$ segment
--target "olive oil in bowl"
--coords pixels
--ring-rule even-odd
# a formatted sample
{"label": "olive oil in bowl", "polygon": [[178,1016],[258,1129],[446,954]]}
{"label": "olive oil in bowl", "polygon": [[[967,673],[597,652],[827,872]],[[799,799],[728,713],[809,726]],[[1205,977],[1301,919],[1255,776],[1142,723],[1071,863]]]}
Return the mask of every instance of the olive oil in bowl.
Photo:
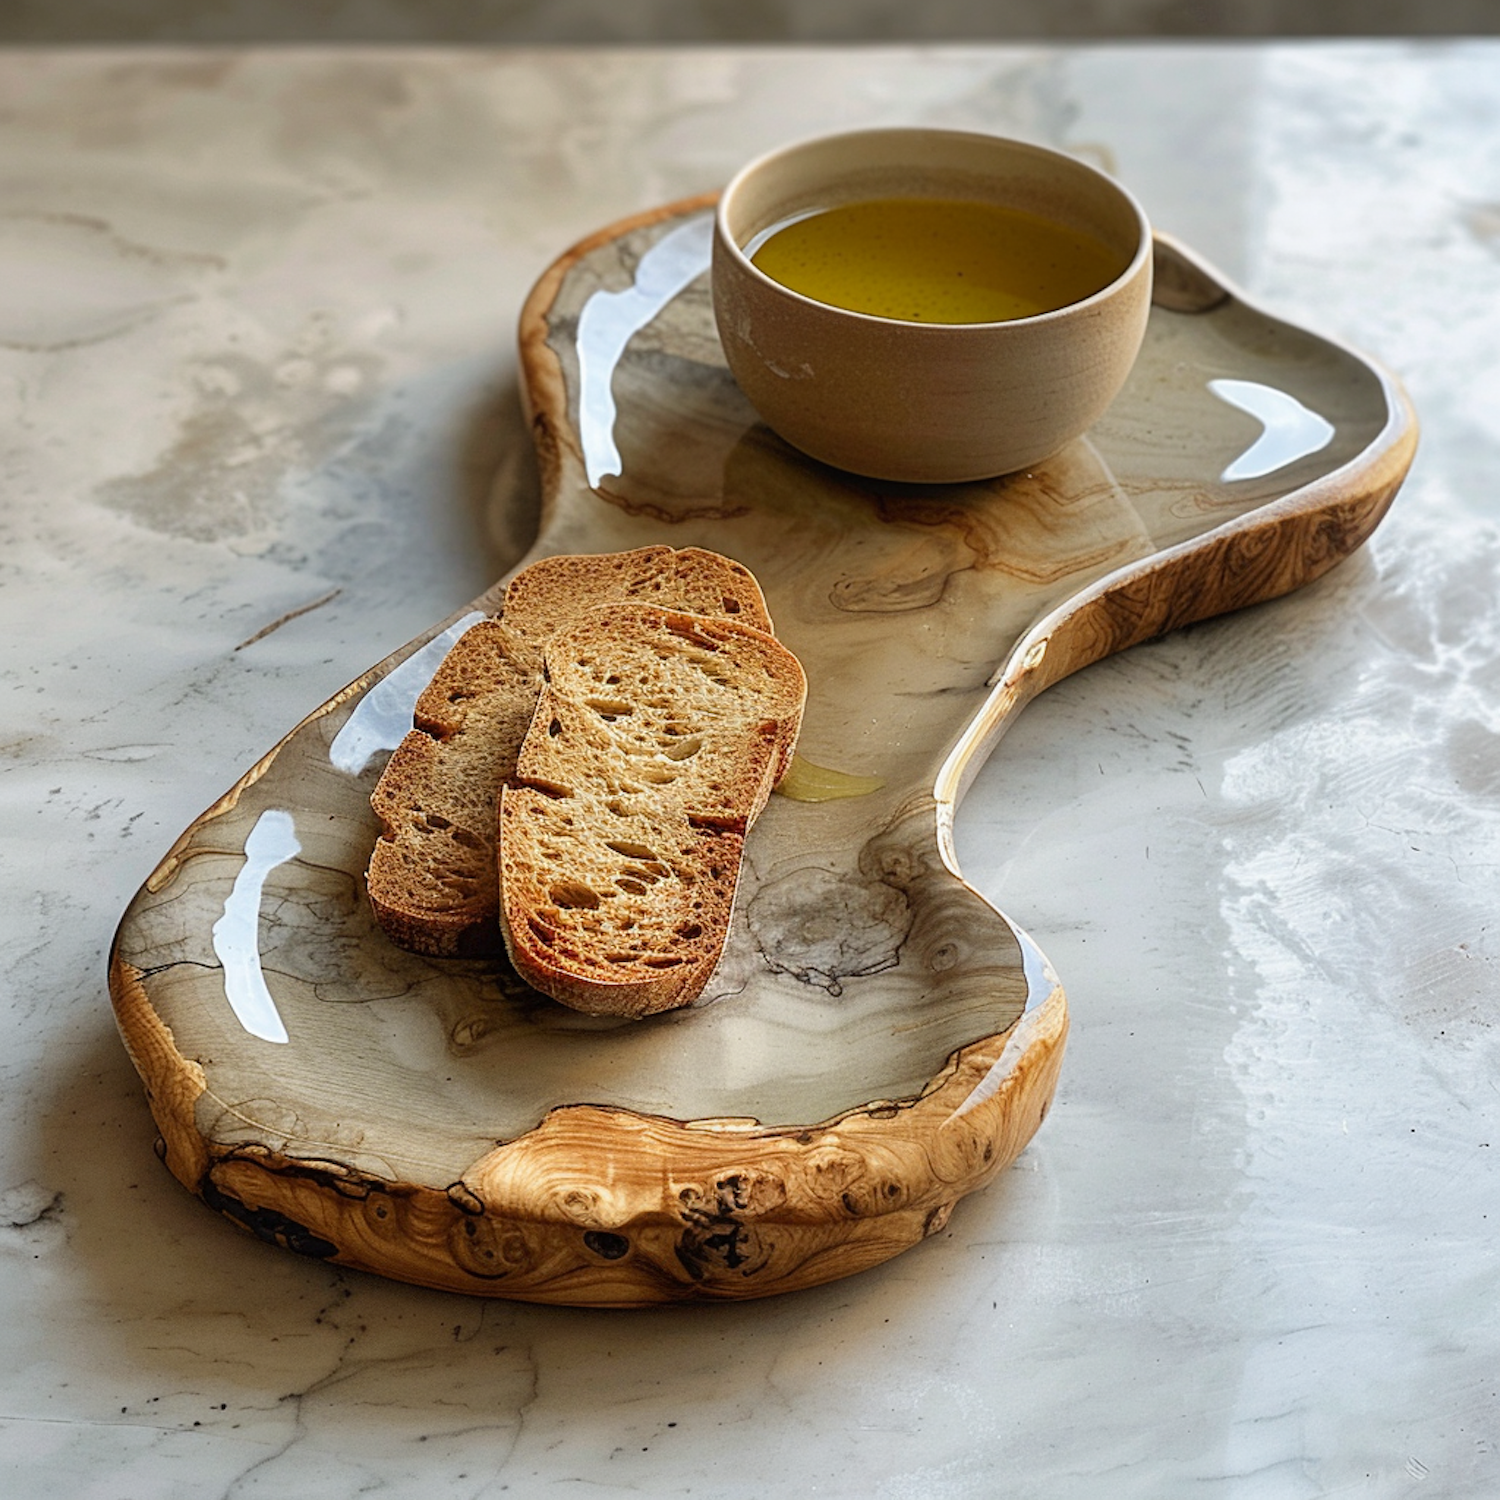
{"label": "olive oil in bowl", "polygon": [[790,218],[760,235],[745,248],[755,266],[778,283],[801,295],[847,310],[899,321],[948,324],[989,323],[1029,317],[1080,302],[1109,286],[1127,267],[1121,256],[1097,238],[1023,209],[985,201],[920,197],[863,200]]}
{"label": "olive oil in bowl", "polygon": [[818,137],[773,150],[742,168],[720,194],[713,231],[711,296],[725,363],[755,412],[785,443],[820,462],[879,480],[932,485],[985,480],[1040,464],[1087,431],[1123,387],[1146,331],[1150,311],[1154,249],[1150,225],[1140,205],[1117,181],[1078,159],[1031,143],[952,129],[889,127]]}

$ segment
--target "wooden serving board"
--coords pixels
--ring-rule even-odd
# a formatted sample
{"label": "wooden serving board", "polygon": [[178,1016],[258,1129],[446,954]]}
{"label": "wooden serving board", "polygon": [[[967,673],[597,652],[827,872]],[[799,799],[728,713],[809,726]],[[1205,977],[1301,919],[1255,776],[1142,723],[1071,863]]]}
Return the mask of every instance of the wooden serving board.
{"label": "wooden serving board", "polygon": [[[391,946],[370,917],[362,877],[378,829],[366,799],[421,687],[464,622],[458,616],[378,665],[298,726],[184,832],[123,917],[109,975],[120,1030],[148,1091],[165,1163],[187,1188],[254,1235],[293,1250],[433,1287],[529,1300],[601,1305],[750,1297],[819,1283],[881,1262],[944,1225],[957,1199],[992,1180],[1038,1129],[1054,1090],[1067,1026],[1064,992],[1034,944],[958,875],[949,831],[965,783],[1030,697],[1078,668],[1173,627],[1281,594],[1317,577],[1367,538],[1402,482],[1415,446],[1415,421],[1396,383],[1358,355],[1253,308],[1180,246],[1158,239],[1156,298],[1142,356],[1124,393],[1094,431],[1034,471],[983,484],[928,489],[857,480],[800,458],[758,423],[721,362],[707,291],[710,200],[696,200],[602,230],[549,268],[523,311],[520,349],[545,497],[534,553],[614,551],[658,542],[714,548],[750,566],[811,683],[800,753],[838,796],[813,801],[777,796],[752,834],[729,946],[702,1002],[637,1023],[584,1017],[533,994],[500,961],[428,960]],[[495,607],[503,580],[472,609]]]}

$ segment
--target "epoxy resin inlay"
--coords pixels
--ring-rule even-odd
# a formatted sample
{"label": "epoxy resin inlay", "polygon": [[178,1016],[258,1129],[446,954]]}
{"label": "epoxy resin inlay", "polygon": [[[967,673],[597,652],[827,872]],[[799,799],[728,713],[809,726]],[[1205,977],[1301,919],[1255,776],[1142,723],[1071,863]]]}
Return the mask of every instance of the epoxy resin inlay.
{"label": "epoxy resin inlay", "polygon": [[259,940],[262,892],[269,872],[301,853],[292,815],[285,811],[272,808],[262,812],[244,842],[244,862],[223,905],[223,913],[212,927],[212,945],[223,967],[224,994],[233,1012],[246,1031],[264,1041],[285,1044],[290,1038],[266,983],[260,959]]}
{"label": "epoxy resin inlay", "polygon": [[754,237],[746,248],[755,267],[795,292],[833,306],[895,320],[952,324],[1008,321],[1058,309],[1102,291],[1124,271],[1127,261],[1096,237],[1018,208],[980,201],[913,197],[861,201],[793,217]]}

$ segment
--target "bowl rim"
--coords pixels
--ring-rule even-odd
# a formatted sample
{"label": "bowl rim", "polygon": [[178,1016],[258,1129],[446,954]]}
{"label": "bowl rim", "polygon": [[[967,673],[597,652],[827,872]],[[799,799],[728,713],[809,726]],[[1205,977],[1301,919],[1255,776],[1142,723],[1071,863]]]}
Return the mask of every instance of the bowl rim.
{"label": "bowl rim", "polygon": [[[759,154],[740,167],[719,194],[714,212],[714,249],[729,255],[738,270],[764,289],[821,314],[852,321],[857,325],[919,331],[918,337],[952,337],[958,332],[1032,328],[1068,317],[1110,298],[1142,273],[1143,262],[1148,270],[1153,257],[1153,227],[1140,201],[1121,181],[1094,165],[1068,152],[1019,137],[938,126],[870,126],[846,131],[822,132],[788,141]],[[1138,232],[1137,249],[1115,279],[1087,297],[1025,317],[977,322],[939,322],[893,318],[843,307],[797,292],[758,268],[729,229],[728,212],[739,189],[749,177],[778,160],[827,143],[881,136],[944,138],[1000,144],[1034,156],[1057,160],[1090,176],[1118,195],[1134,216]]]}

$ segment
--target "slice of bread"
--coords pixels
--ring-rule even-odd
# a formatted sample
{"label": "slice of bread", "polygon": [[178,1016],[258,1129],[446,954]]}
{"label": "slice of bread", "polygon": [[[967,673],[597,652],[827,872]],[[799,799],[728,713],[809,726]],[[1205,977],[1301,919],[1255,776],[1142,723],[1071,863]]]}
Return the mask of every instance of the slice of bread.
{"label": "slice of bread", "polygon": [[511,772],[534,709],[541,676],[539,653],[496,618],[473,625],[452,648],[416,704],[414,724],[390,758],[369,800],[383,830],[372,851],[366,879],[372,909],[383,931],[400,946],[434,956],[478,955],[500,950],[495,824],[500,786]]}
{"label": "slice of bread", "polygon": [[797,658],[770,635],[741,623],[632,603],[600,606],[552,639],[546,650],[547,679],[519,756],[514,781],[502,792],[500,824],[501,924],[513,965],[532,986],[579,1011],[636,1017],[688,1005],[702,993],[725,945],[746,833],[791,761],[805,700],[806,682]]}
{"label": "slice of bread", "polygon": [[543,650],[550,636],[600,604],[623,599],[651,600],[700,615],[724,615],[769,633],[772,626],[759,585],[744,566],[705,549],[653,546],[620,553],[547,557],[525,568],[507,587],[500,617],[478,622],[457,641],[416,703],[413,729],[394,751],[370,799],[382,829],[372,853],[366,881],[373,911],[386,935],[403,947],[434,956],[479,955],[501,951],[495,822],[501,786],[512,772],[542,686]]}

